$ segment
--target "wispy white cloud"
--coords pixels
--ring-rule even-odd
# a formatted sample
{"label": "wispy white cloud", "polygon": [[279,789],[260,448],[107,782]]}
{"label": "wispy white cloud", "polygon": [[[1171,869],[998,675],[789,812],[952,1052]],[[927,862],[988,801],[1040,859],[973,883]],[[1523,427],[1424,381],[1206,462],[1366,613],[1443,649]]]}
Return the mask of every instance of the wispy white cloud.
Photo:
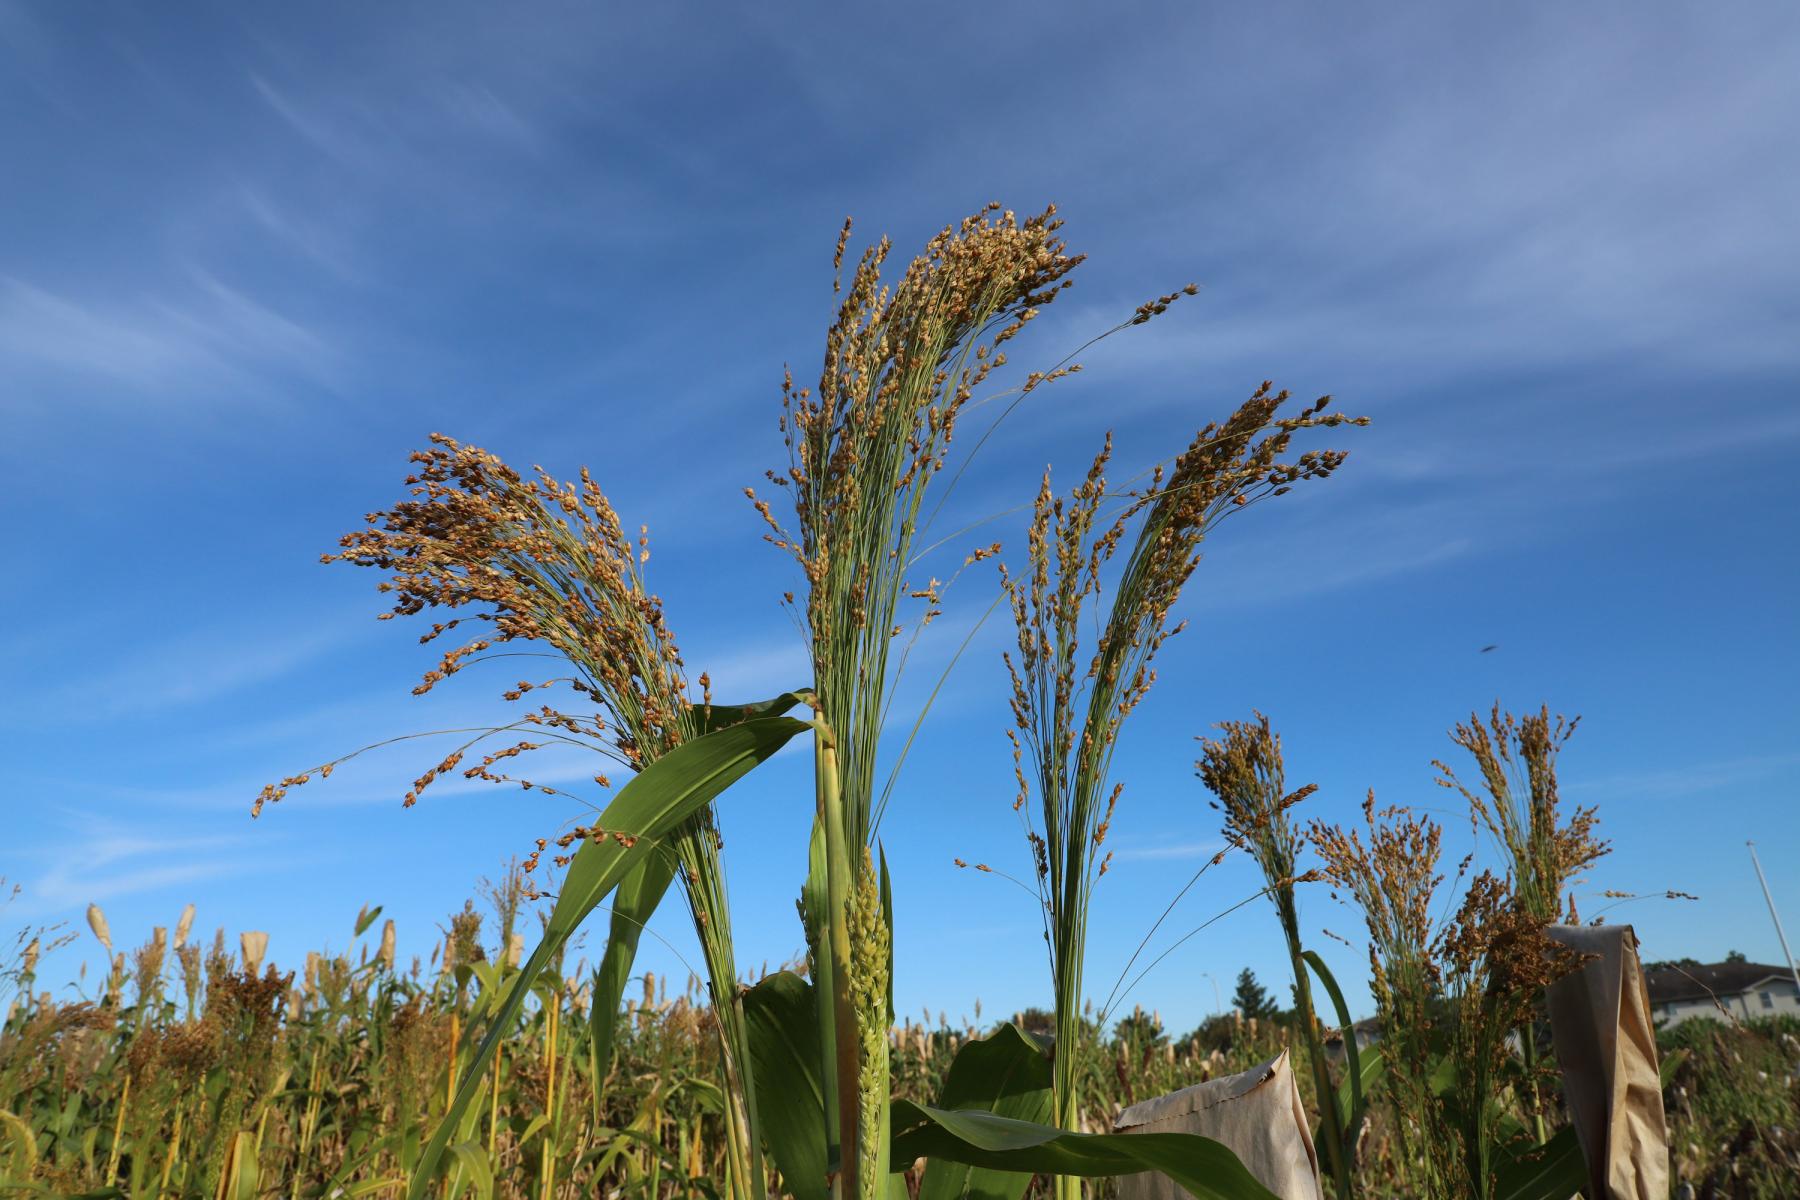
{"label": "wispy white cloud", "polygon": [[361,282],[366,276],[342,224],[333,224],[296,211],[294,207],[277,200],[271,193],[272,189],[250,182],[240,182],[234,190],[235,202],[257,227],[282,246],[345,282]]}
{"label": "wispy white cloud", "polygon": [[212,350],[188,337],[168,337],[167,322],[151,314],[121,312],[102,305],[76,302],[11,277],[0,279],[0,372],[11,362],[35,362],[59,369],[139,381],[163,381],[194,370],[215,371],[222,365]]}
{"label": "wispy white cloud", "polygon": [[267,303],[189,263],[182,281],[136,302],[55,292],[18,277],[0,277],[0,384],[10,384],[20,395],[51,390],[59,397],[140,401],[147,396],[215,396],[228,389],[239,399],[268,393],[271,371],[327,380],[341,358],[327,337]]}
{"label": "wispy white cloud", "polygon": [[89,719],[122,717],[205,703],[278,678],[362,636],[363,627],[340,622],[328,622],[314,628],[272,637],[266,629],[194,630],[148,646],[129,644],[118,658],[95,654],[93,670],[62,676],[62,682],[45,694],[30,698],[16,696],[8,719],[28,722],[35,714],[62,721],[68,712],[79,711]]}
{"label": "wispy white cloud", "polygon": [[93,838],[78,833],[56,846],[41,850],[36,856],[48,860],[48,868],[22,888],[18,916],[31,917],[195,881],[272,870],[287,853],[278,846],[278,839],[223,835],[175,837],[134,834],[111,834]]}

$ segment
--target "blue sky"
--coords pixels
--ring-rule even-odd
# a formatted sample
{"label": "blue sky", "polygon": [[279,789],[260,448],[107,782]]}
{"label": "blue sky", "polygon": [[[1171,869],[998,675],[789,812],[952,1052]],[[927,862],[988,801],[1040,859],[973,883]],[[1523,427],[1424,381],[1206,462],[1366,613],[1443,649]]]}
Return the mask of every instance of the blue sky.
{"label": "blue sky", "polygon": [[[1098,891],[1089,973],[1102,995],[1161,906],[1218,843],[1192,764],[1195,734],[1261,707],[1286,735],[1290,779],[1321,784],[1312,815],[1351,820],[1367,787],[1384,800],[1444,805],[1428,765],[1472,708],[1549,705],[1586,716],[1562,763],[1565,797],[1598,805],[1613,846],[1586,891],[1683,889],[1702,901],[1625,906],[1651,957],[1780,956],[1742,845],[1755,837],[1792,925],[1800,925],[1799,565],[1792,533],[1800,436],[1800,15],[1789,5],[1182,5],[830,8],[661,5],[62,5],[0,2],[0,459],[8,482],[0,714],[10,745],[0,872],[22,887],[9,923],[70,923],[97,900],[127,945],[196,902],[199,929],[268,930],[275,962],[346,942],[359,905],[386,904],[407,953],[423,953],[478,879],[578,813],[534,796],[442,785],[410,812],[398,800],[431,749],[374,755],[248,820],[262,783],[371,740],[492,715],[507,677],[467,675],[422,701],[408,694],[427,654],[380,612],[372,575],[317,561],[364,513],[398,499],[407,453],[437,429],[565,475],[590,464],[627,521],[652,525],[654,578],[688,658],[737,698],[803,683],[803,654],[777,599],[795,580],[740,493],[783,457],[775,422],[782,363],[816,374],[837,224],[908,247],[992,198],[1025,212],[1055,201],[1087,265],[1012,358],[1045,366],[1152,295],[1197,280],[1200,296],[1085,356],[1088,373],[1037,395],[979,459],[944,528],[1025,502],[1046,462],[1072,477],[1110,427],[1123,470],[1163,458],[1266,379],[1373,417],[1340,476],[1224,528],[1193,581],[1156,690],[1126,735],[1115,868]],[[981,628],[925,727],[883,832],[897,875],[899,1006],[1001,1014],[1049,995],[1037,923],[1025,896],[950,859],[1028,869],[1013,813],[999,621]],[[782,756],[727,800],[723,818],[743,963],[782,962],[800,945],[793,910],[811,805],[806,754]],[[1189,1028],[1246,964],[1270,984],[1285,978],[1273,914],[1255,904],[1182,945],[1132,998]],[[1211,873],[1165,926],[1163,945],[1255,889],[1247,862]],[[960,580],[926,658],[940,665],[994,594],[991,574]],[[672,904],[643,962],[683,977],[693,940]],[[1303,899],[1305,921],[1357,940],[1357,919],[1320,892]],[[96,948],[84,931],[41,975],[59,988]],[[1362,977],[1361,951],[1316,938],[1347,981]],[[1452,860],[1472,844],[1465,821],[1449,816]]]}

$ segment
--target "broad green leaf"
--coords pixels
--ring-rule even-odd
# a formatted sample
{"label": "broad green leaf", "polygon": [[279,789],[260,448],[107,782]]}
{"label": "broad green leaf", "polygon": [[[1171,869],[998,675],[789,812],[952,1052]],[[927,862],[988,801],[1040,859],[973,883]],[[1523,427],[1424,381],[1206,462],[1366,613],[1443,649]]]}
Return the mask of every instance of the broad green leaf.
{"label": "broad green leaf", "polygon": [[1573,1127],[1565,1127],[1538,1149],[1512,1162],[1501,1164],[1495,1174],[1493,1193],[1495,1200],[1566,1200],[1589,1185],[1585,1159]]}
{"label": "broad green leaf", "polygon": [[[1010,1118],[1042,1124],[1051,1120],[1053,1077],[1051,1066],[1037,1042],[1016,1025],[1008,1022],[987,1038],[968,1041],[953,1059],[936,1107],[948,1110],[982,1110]],[[1019,1200],[1031,1181],[1031,1173],[995,1170],[937,1158],[927,1162],[917,1200]],[[895,1157],[892,1164],[903,1168],[907,1164]]]}
{"label": "broad green leaf", "polygon": [[714,732],[756,718],[776,716],[786,713],[801,701],[803,693],[799,691],[789,691],[768,700],[737,705],[714,705],[697,707],[693,710],[698,730],[702,734]]}
{"label": "broad green leaf", "polygon": [[[614,897],[609,935],[600,966],[593,977],[594,995],[590,1016],[591,1032],[590,1059],[596,1079],[604,1079],[610,1064],[620,1003],[629,980],[641,934],[667,892],[678,866],[672,850],[649,857],[620,884]],[[702,734],[735,726],[753,718],[782,715],[799,703],[799,694],[790,691],[766,701],[737,705],[710,705],[693,710]]]}
{"label": "broad green leaf", "polygon": [[1114,1176],[1152,1170],[1163,1173],[1199,1200],[1279,1200],[1250,1174],[1231,1150],[1214,1140],[1190,1134],[1167,1133],[1079,1134],[979,1111],[954,1112],[897,1100],[893,1105],[894,1163],[909,1163],[917,1158],[942,1159],[998,1170],[1086,1177]]}
{"label": "broad green leaf", "polygon": [[702,736],[680,746],[630,779],[596,820],[596,827],[627,836],[584,840],[571,861],[542,939],[519,974],[512,979],[479,1046],[469,1061],[453,1101],[411,1173],[408,1200],[424,1200],[457,1123],[475,1095],[489,1062],[523,1005],[526,994],[583,921],[637,866],[657,851],[658,845],[678,824],[701,809],[809,725],[789,717],[759,717]]}
{"label": "broad green leaf", "polygon": [[256,1200],[260,1181],[260,1173],[257,1161],[257,1138],[253,1131],[240,1131],[236,1136],[232,1159],[230,1179],[225,1188],[225,1195],[235,1200]]}
{"label": "broad green leaf", "polygon": [[743,995],[743,1007],[753,1060],[758,1114],[762,1132],[787,1190],[798,1200],[827,1200],[829,1163],[826,1130],[826,1095],[820,1054],[816,991],[811,984],[790,971],[768,976]]}
{"label": "broad green leaf", "polygon": [[609,1069],[620,1003],[629,979],[642,931],[656,910],[674,878],[677,862],[673,849],[665,848],[646,857],[620,884],[613,898],[610,932],[600,967],[593,976],[594,994],[590,1016],[591,1059],[595,1080],[604,1080]]}

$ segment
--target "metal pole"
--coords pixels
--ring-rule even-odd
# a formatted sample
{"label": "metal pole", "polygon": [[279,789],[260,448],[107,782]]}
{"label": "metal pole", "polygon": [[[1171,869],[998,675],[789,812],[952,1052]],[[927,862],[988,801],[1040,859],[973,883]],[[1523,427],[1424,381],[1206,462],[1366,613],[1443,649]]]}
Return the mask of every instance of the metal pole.
{"label": "metal pole", "polygon": [[1796,988],[1800,990],[1800,966],[1796,964],[1787,942],[1780,920],[1759,861],[1756,854],[1753,841],[1747,841],[1754,867],[1763,891],[1778,937],[1786,963],[1795,982]]}

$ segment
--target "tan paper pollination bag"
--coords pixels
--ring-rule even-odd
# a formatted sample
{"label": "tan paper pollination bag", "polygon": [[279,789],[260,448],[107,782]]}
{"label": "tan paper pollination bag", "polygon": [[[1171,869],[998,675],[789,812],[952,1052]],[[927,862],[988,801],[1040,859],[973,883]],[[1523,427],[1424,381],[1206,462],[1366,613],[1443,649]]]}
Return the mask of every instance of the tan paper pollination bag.
{"label": "tan paper pollination bag", "polygon": [[[1276,1057],[1241,1074],[1224,1077],[1143,1102],[1124,1110],[1115,1121],[1115,1131],[1130,1133],[1189,1133],[1208,1137],[1230,1148],[1255,1178],[1282,1200],[1323,1200],[1319,1171],[1308,1120],[1285,1050]],[[1120,1177],[1119,1200],[1181,1200],[1189,1194],[1160,1172],[1149,1171]]]}
{"label": "tan paper pollination bag", "polygon": [[1550,985],[1548,996],[1553,1042],[1571,1118],[1589,1167],[1588,1200],[1665,1200],[1669,1193],[1668,1147],[1655,1033],[1633,930],[1630,926],[1551,926],[1548,932],[1557,942],[1590,958],[1584,966]]}

